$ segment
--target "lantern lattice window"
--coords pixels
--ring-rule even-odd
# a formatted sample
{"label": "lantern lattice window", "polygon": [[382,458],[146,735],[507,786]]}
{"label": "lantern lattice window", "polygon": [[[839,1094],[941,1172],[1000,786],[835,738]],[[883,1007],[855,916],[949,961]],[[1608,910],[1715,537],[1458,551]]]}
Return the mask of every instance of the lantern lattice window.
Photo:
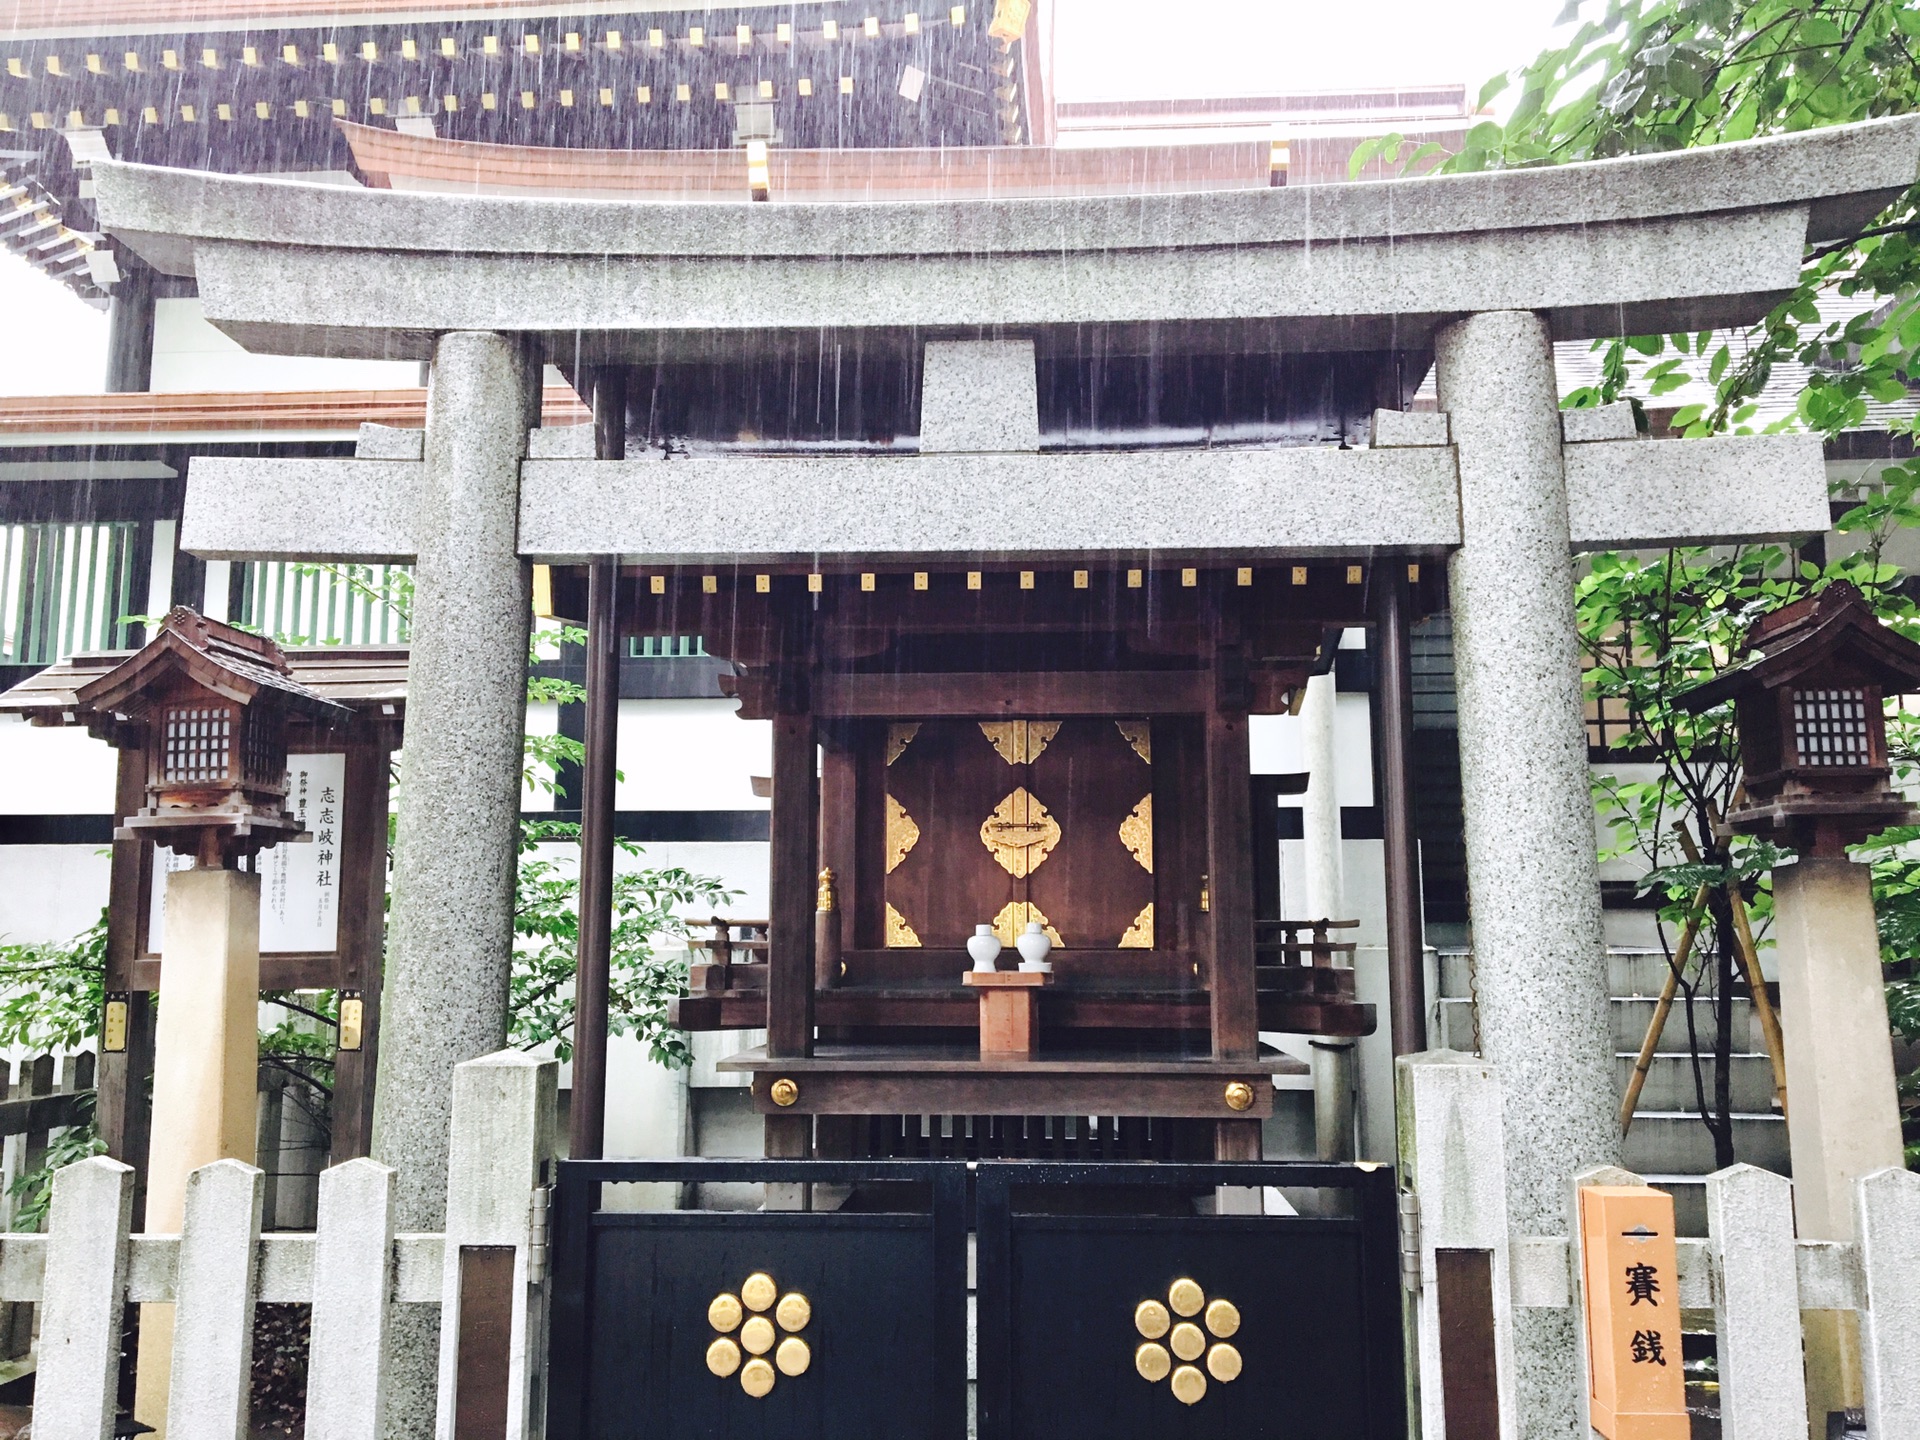
{"label": "lantern lattice window", "polygon": [[1872,762],[1866,691],[1857,688],[1837,689],[1796,690],[1793,694],[1794,749],[1799,764],[1806,766],[1837,767],[1869,766]]}
{"label": "lantern lattice window", "polygon": [[168,783],[186,784],[219,783],[228,780],[234,711],[229,707],[203,705],[169,706],[165,712],[164,753],[164,780]]}

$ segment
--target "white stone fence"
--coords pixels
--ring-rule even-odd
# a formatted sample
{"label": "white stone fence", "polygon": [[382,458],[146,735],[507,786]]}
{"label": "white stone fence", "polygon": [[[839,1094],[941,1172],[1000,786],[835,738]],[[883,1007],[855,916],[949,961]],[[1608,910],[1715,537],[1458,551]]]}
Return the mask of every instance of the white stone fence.
{"label": "white stone fence", "polygon": [[[1795,1239],[1791,1181],[1743,1163],[1705,1177],[1710,1236],[1678,1241],[1678,1289],[1682,1310],[1710,1313],[1716,1333],[1722,1437],[1726,1440],[1804,1440],[1809,1431],[1802,1351],[1802,1310],[1856,1313],[1864,1372],[1867,1433],[1875,1440],[1920,1438],[1920,1175],[1890,1168],[1860,1178],[1854,1190],[1855,1240],[1844,1242]],[[1448,1299],[1471,1306],[1476,1297],[1443,1297],[1441,1252],[1476,1251],[1486,1258],[1500,1438],[1520,1436],[1513,1340],[1516,1310],[1580,1309],[1583,1266],[1575,1208],[1579,1186],[1641,1184],[1640,1176],[1609,1166],[1570,1177],[1567,1235],[1514,1235],[1508,1227],[1500,1081],[1494,1067],[1475,1056],[1440,1050],[1401,1058],[1398,1093],[1404,1212],[1418,1220],[1403,1231],[1405,1278],[1416,1294],[1422,1440],[1447,1440],[1441,1309]],[[1586,1384],[1576,1382],[1585,1434]]]}
{"label": "white stone fence", "polygon": [[456,1067],[445,1233],[395,1233],[395,1171],[370,1159],[353,1160],[323,1172],[316,1233],[262,1233],[263,1172],[233,1159],[205,1165],[189,1176],[182,1235],[129,1234],[133,1171],[102,1156],[57,1171],[46,1233],[0,1235],[0,1300],[36,1302],[42,1307],[33,1430],[36,1440],[100,1440],[113,1432],[124,1305],[171,1303],[175,1316],[166,1432],[183,1440],[245,1440],[255,1303],[312,1304],[306,1430],[307,1440],[383,1440],[388,1387],[389,1325],[395,1306],[431,1304],[441,1308],[437,1436],[451,1440],[466,1414],[506,1417],[491,1433],[518,1440],[540,1435],[545,1344],[545,1186],[551,1179],[555,1064],[503,1051]]}

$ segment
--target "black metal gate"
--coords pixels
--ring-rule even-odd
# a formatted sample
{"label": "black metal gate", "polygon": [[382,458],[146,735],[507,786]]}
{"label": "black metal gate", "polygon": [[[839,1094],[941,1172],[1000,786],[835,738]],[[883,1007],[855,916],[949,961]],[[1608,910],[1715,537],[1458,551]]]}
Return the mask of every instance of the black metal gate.
{"label": "black metal gate", "polygon": [[[1395,1185],[1391,1169],[1288,1163],[1172,1164],[1040,1163],[985,1163],[977,1167],[979,1418],[980,1440],[1126,1440],[1150,1437],[1399,1440],[1407,1433]],[[1113,1205],[1113,1197],[1158,1192],[1174,1202],[1213,1186],[1266,1187],[1336,1197],[1321,1215],[1179,1214],[1188,1205]]]}
{"label": "black metal gate", "polygon": [[[1135,1436],[1402,1439],[1405,1410],[1394,1186],[1391,1170],[1293,1164],[686,1160],[561,1162],[555,1201],[548,1431],[555,1440],[961,1440],[969,1433],[967,1234],[977,1231],[977,1432],[982,1440],[1119,1440]],[[853,1201],[837,1210],[623,1210],[609,1184],[779,1185],[853,1187]],[[1196,1215],[1192,1199],[1218,1186],[1275,1186],[1333,1197],[1319,1215]]]}

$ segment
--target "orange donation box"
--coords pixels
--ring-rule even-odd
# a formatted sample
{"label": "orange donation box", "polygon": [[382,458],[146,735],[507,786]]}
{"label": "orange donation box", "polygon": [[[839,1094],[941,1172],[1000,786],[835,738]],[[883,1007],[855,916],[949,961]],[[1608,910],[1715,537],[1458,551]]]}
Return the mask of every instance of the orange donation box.
{"label": "orange donation box", "polygon": [[1672,1196],[1647,1186],[1587,1186],[1578,1192],[1584,1263],[1585,1318],[1589,1360],[1591,1425],[1608,1440],[1688,1440],[1689,1426],[1685,1398]]}

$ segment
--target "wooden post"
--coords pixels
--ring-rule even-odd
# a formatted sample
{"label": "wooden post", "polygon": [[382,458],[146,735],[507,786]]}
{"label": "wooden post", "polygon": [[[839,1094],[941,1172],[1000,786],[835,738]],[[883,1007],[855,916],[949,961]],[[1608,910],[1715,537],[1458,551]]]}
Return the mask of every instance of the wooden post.
{"label": "wooden post", "polygon": [[[784,703],[772,721],[772,798],[770,864],[770,919],[768,955],[768,1056],[779,1058],[808,1056],[812,1052],[814,971],[812,952],[816,887],[815,735],[812,715],[801,705],[790,711]],[[782,697],[791,704],[802,697]]]}
{"label": "wooden post", "polygon": [[361,718],[347,743],[341,812],[340,848],[343,889],[337,936],[341,992],[351,992],[360,1002],[359,1036],[343,1033],[341,1040],[358,1042],[354,1048],[337,1048],[332,1108],[331,1164],[367,1155],[370,1149],[385,941],[385,901],[391,752],[384,725]]}
{"label": "wooden post", "polygon": [[1412,708],[1408,586],[1404,566],[1395,560],[1375,568],[1377,609],[1377,683],[1374,708],[1375,764],[1384,846],[1387,945],[1392,1045],[1394,1056],[1423,1052],[1427,1047],[1422,898],[1412,792]]}
{"label": "wooden post", "polygon": [[1212,1052],[1216,1060],[1249,1060],[1257,1054],[1257,1006],[1255,983],[1248,718],[1242,697],[1233,693],[1231,672],[1240,667],[1238,650],[1222,653],[1220,683],[1224,692],[1205,716],[1205,752],[1209,921],[1211,961],[1209,970]]}
{"label": "wooden post", "polygon": [[[820,821],[819,858],[824,869],[831,871],[831,885],[822,873],[816,898],[815,977],[817,989],[831,988],[838,983],[839,950],[846,945],[858,946],[857,925],[847,910],[859,892],[861,875],[859,836],[860,760],[858,742],[864,728],[860,722],[841,722],[821,730]],[[832,910],[820,908],[831,897]]]}
{"label": "wooden post", "polygon": [[[111,1003],[126,1005],[123,1049],[101,1051],[97,1076],[97,1124],[109,1156],[135,1168],[134,1224],[143,1216],[150,1113],[146,1084],[153,1065],[153,1027],[149,993],[133,989],[134,957],[138,954],[145,887],[143,870],[150,863],[151,847],[138,839],[112,841],[105,990]],[[115,806],[116,824],[144,805],[145,755],[138,735],[122,735],[131,747],[119,749]]]}
{"label": "wooden post", "polygon": [[613,560],[600,560],[590,568],[588,601],[586,754],[582,768],[582,817],[572,1099],[569,1126],[569,1153],[572,1158],[600,1158],[604,1145],[614,837],[614,787],[618,721],[617,570]]}

